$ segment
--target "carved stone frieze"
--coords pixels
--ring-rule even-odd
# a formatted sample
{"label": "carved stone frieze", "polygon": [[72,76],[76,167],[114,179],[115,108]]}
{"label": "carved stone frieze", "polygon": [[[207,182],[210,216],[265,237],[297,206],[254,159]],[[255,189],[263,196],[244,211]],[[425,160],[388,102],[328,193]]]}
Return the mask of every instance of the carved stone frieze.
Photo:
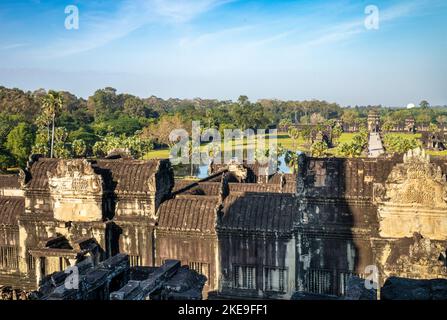
{"label": "carved stone frieze", "polygon": [[374,184],[373,189],[374,201],[378,206],[378,212],[380,224],[380,234],[384,237],[391,237],[396,238],[412,236],[415,231],[424,236],[440,240],[447,239],[447,185],[446,178],[440,167],[430,161],[429,157],[422,149],[418,148],[405,153],[403,162],[395,165],[384,184]]}
{"label": "carved stone frieze", "polygon": [[84,159],[77,159],[73,160],[60,160],[54,173],[48,171],[49,187],[53,205],[54,216],[57,220],[64,221],[100,221],[102,218],[102,206],[103,184],[102,177],[95,173],[90,163]]}

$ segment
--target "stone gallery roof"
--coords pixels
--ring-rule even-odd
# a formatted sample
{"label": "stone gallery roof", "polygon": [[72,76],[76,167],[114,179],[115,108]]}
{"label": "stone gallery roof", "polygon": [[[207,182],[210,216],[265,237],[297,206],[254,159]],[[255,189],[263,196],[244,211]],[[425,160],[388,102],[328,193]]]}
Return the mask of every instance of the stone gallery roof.
{"label": "stone gallery roof", "polygon": [[29,169],[30,176],[30,180],[26,184],[26,188],[31,189],[41,189],[48,190],[48,179],[47,172],[55,172],[57,167],[58,159],[46,159],[42,158],[37,161],[33,163]]}
{"label": "stone gallery roof", "polygon": [[18,226],[18,215],[24,212],[24,201],[25,201],[23,197],[8,197],[0,196],[0,225],[13,226]]}
{"label": "stone gallery roof", "polygon": [[220,182],[203,182],[192,180],[176,180],[174,186],[173,193],[178,192],[182,194],[203,195],[219,195],[221,184]]}
{"label": "stone gallery roof", "polygon": [[[246,183],[232,182],[231,178],[229,184],[231,192],[258,192],[289,193],[296,193],[296,174],[283,174],[277,173],[269,177],[266,183],[262,181],[258,181],[258,183]],[[210,179],[206,178],[206,180],[176,180],[173,190],[174,193],[204,195],[219,195],[220,188],[221,184],[222,174],[216,174],[216,176]],[[282,175],[285,183],[281,188],[281,177]]]}
{"label": "stone gallery roof", "polygon": [[[271,177],[267,183],[229,183],[230,192],[259,192],[264,193],[268,192],[277,193],[295,193],[296,189],[296,175],[289,174],[285,174],[284,177],[285,184],[281,187],[281,178],[279,174],[276,174]],[[173,192],[181,194],[204,195],[212,195],[216,196],[220,194],[221,182],[212,182],[208,181],[204,182],[192,180],[176,180]]]}
{"label": "stone gallery roof", "polygon": [[0,189],[18,189],[20,188],[19,177],[18,175],[6,174],[0,174]]}
{"label": "stone gallery roof", "polygon": [[206,233],[214,233],[214,227],[216,219],[216,214],[215,210],[219,205],[219,198],[211,196],[179,195],[174,198],[167,201],[163,202],[158,210],[159,217],[158,224],[158,229],[176,231],[190,231]]}
{"label": "stone gallery roof", "polygon": [[[156,160],[144,161],[140,160],[118,159],[110,160],[103,159],[90,162],[94,171],[102,176],[106,190],[113,190],[117,192],[132,193],[149,192],[150,181],[157,172],[160,164],[164,160]],[[29,169],[29,178],[25,187],[30,190],[48,190],[48,172],[55,174],[59,159],[41,158],[32,163]]]}
{"label": "stone gallery roof", "polygon": [[238,195],[231,195],[226,198],[224,202],[224,213],[222,221],[219,225],[219,229],[223,230],[244,231],[279,232],[280,233],[290,233],[294,222],[298,214],[298,205],[297,198],[289,194],[255,193],[246,193]]}
{"label": "stone gallery roof", "polygon": [[110,172],[112,176],[112,180],[108,179],[104,179],[107,189],[113,188],[116,190],[114,191],[131,193],[136,192],[149,192],[150,180],[157,173],[160,162],[157,160],[149,161],[129,160],[99,160],[92,165],[94,169],[98,168],[102,169],[99,171],[106,171]]}
{"label": "stone gallery roof", "polygon": [[286,183],[283,187],[278,183],[229,183],[230,191],[231,193],[236,192],[253,192],[268,193],[266,192],[275,193],[294,193],[296,189],[295,183]]}

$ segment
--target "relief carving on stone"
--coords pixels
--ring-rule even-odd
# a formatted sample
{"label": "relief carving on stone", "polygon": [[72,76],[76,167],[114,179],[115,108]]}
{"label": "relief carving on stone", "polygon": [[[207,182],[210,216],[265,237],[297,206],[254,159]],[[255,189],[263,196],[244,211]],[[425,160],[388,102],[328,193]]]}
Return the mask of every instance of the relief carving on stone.
{"label": "relief carving on stone", "polygon": [[440,167],[430,162],[429,155],[425,154],[424,150],[417,148],[404,155],[403,163],[395,165],[384,184],[374,184],[374,200],[377,202],[385,202],[433,208],[447,208],[447,187],[446,178]]}
{"label": "relief carving on stone", "polygon": [[374,183],[373,186],[373,202],[375,203],[384,202],[389,200],[390,199],[386,197],[386,189],[384,185],[380,183]]}
{"label": "relief carving on stone", "polygon": [[423,237],[416,232],[413,236],[412,243],[407,247],[401,243],[400,244],[396,243],[394,250],[391,253],[385,266],[385,272],[387,276],[394,275],[420,279],[428,279],[447,276],[446,251],[445,243],[431,240]]}
{"label": "relief carving on stone", "polygon": [[90,163],[84,159],[77,159],[73,160],[60,160],[54,173],[47,172],[50,192],[53,202],[54,215],[56,219],[63,221],[98,221],[102,219],[102,204],[103,184],[102,177],[95,173]]}
{"label": "relief carving on stone", "polygon": [[385,237],[399,238],[409,237],[416,232],[427,238],[441,240],[447,239],[447,185],[446,178],[440,167],[430,161],[429,157],[422,149],[418,148],[408,152],[404,155],[403,162],[395,165],[384,184],[373,184],[374,201],[378,206],[378,215],[380,226],[380,236]]}

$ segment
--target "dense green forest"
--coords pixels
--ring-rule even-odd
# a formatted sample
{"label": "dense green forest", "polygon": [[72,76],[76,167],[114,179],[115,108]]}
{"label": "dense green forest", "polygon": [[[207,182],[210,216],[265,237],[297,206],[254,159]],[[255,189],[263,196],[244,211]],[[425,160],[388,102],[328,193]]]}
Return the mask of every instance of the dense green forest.
{"label": "dense green forest", "polygon": [[422,101],[419,108],[409,109],[390,108],[379,106],[359,106],[344,108],[335,103],[315,100],[309,101],[284,101],[263,99],[252,103],[247,96],[240,96],[237,101],[225,101],[201,99],[162,99],[154,96],[143,98],[123,93],[118,93],[116,89],[110,87],[98,90],[87,99],[80,98],[68,92],[47,91],[40,89],[33,92],[0,87],[0,169],[23,166],[32,152],[51,156],[51,149],[54,157],[77,157],[90,156],[101,157],[114,148],[128,148],[133,156],[139,158],[151,150],[166,147],[169,143],[168,137],[171,130],[178,128],[190,129],[192,120],[200,120],[203,127],[212,127],[222,131],[227,128],[254,129],[272,128],[290,123],[302,123],[323,124],[334,119],[341,119],[346,123],[364,123],[370,108],[380,109],[382,120],[385,125],[399,124],[411,115],[418,123],[435,123],[443,125],[447,122],[447,107],[430,107],[428,102]]}

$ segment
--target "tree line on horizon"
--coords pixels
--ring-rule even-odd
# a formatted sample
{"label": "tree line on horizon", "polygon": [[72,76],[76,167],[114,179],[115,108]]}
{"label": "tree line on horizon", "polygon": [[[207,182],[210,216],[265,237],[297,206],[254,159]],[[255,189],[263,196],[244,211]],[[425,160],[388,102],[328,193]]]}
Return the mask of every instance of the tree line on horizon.
{"label": "tree line on horizon", "polygon": [[98,90],[86,100],[66,91],[48,91],[41,89],[31,92],[15,88],[11,89],[0,86],[0,170],[25,166],[30,154],[35,153],[61,158],[76,157],[103,157],[111,150],[117,148],[127,148],[135,158],[140,158],[151,150],[170,146],[169,133],[174,129],[183,128],[190,131],[192,120],[200,120],[203,128],[215,128],[221,131],[228,129],[267,129],[290,123],[313,124],[322,124],[335,119],[341,119],[346,123],[358,123],[365,122],[370,109],[374,108],[380,110],[382,118],[390,124],[404,121],[409,116],[413,116],[416,122],[446,124],[447,120],[447,106],[436,108],[429,106],[428,102],[422,101],[419,108],[409,109],[396,109],[379,106],[359,106],[344,108],[337,104],[319,100],[303,101],[286,101],[267,99],[251,102],[247,96],[240,96],[237,101],[208,99],[164,99],[153,96],[146,98],[141,98],[127,93],[118,93],[116,89],[109,87]]}

